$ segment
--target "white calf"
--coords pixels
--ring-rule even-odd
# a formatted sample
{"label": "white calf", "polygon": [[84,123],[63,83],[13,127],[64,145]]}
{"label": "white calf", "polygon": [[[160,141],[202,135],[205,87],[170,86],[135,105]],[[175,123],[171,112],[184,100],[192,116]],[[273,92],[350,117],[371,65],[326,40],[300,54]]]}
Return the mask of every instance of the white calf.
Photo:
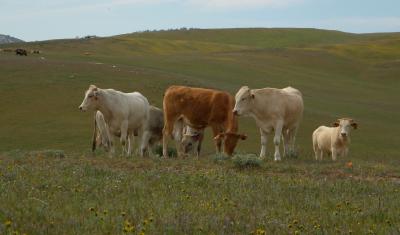
{"label": "white calf", "polygon": [[320,126],[314,131],[312,136],[313,146],[314,151],[316,160],[322,160],[324,152],[327,153],[331,153],[332,157],[332,160],[336,160],[338,155],[343,156],[347,156],[349,150],[350,138],[350,131],[351,127],[357,130],[358,125],[353,119],[345,118],[341,118],[336,121],[333,125],[333,127]]}

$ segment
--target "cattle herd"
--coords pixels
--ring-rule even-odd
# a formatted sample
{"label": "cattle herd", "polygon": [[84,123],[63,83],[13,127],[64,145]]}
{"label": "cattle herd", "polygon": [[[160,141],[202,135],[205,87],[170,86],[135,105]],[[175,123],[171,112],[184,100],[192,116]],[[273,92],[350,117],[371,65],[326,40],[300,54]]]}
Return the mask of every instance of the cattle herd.
{"label": "cattle herd", "polygon": [[[239,140],[244,140],[248,137],[239,131],[238,116],[252,116],[260,130],[261,138],[261,147],[260,158],[266,158],[267,137],[270,133],[274,133],[273,141],[275,148],[274,157],[275,161],[281,161],[280,147],[281,139],[283,143],[283,156],[294,154],[295,138],[303,113],[304,106],[301,92],[295,88],[289,87],[281,89],[273,88],[251,89],[246,86],[241,87],[234,97],[227,92],[217,90],[182,86],[171,86],[164,92],[163,110],[149,104],[148,99],[138,92],[126,93],[111,89],[103,89],[90,85],[79,108],[83,111],[94,111],[94,131],[92,141],[92,150],[102,146],[112,157],[115,153],[115,141],[118,137],[122,145],[122,151],[124,155],[131,155],[134,138],[139,136],[140,142],[138,151],[141,156],[152,154],[153,145],[162,142],[163,148],[163,157],[168,157],[168,140],[174,139],[179,157],[194,153],[199,157],[205,128],[211,127],[217,153],[222,151],[228,155],[232,155]],[[316,160],[322,160],[323,153],[330,153],[334,161],[338,155],[347,156],[350,142],[350,129],[358,126],[354,120],[349,118],[341,118],[336,121],[332,127],[320,126],[312,134],[313,147]]]}

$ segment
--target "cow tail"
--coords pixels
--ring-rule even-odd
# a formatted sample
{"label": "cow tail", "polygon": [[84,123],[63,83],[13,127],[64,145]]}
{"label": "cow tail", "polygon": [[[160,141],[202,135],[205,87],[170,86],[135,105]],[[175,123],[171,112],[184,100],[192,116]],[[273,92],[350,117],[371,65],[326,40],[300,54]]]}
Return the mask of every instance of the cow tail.
{"label": "cow tail", "polygon": [[97,129],[96,114],[96,112],[94,112],[94,129],[92,139],[92,151],[93,153],[96,149],[96,147],[97,143],[96,145]]}

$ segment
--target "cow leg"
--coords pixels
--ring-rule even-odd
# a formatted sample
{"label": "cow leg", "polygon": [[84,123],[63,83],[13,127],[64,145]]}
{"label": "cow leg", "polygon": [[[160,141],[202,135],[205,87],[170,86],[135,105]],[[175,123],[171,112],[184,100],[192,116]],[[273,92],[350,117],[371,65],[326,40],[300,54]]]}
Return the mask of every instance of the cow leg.
{"label": "cow leg", "polygon": [[345,147],[343,151],[343,157],[347,157],[349,151],[348,147]]}
{"label": "cow leg", "polygon": [[291,145],[290,138],[290,133],[291,135],[289,128],[288,130],[284,130],[282,134],[283,136],[283,143],[284,147],[283,151],[284,149],[283,156],[286,157],[290,157],[291,153],[290,143]]}
{"label": "cow leg", "polygon": [[322,160],[323,158],[323,154],[324,152],[321,148],[319,151],[319,160],[323,161]]}
{"label": "cow leg", "polygon": [[295,154],[295,146],[296,136],[298,128],[297,125],[296,127],[290,130],[289,131],[289,144],[290,154]]}
{"label": "cow leg", "polygon": [[274,160],[276,161],[280,161],[281,159],[280,150],[279,152],[279,147],[281,139],[283,123],[282,121],[278,121],[275,127],[275,132],[274,139],[273,139],[275,147]]}
{"label": "cow leg", "polygon": [[318,145],[314,140],[313,143],[313,148],[315,156],[315,159],[318,160],[319,160],[320,152],[320,148],[319,150]]}
{"label": "cow leg", "polygon": [[261,129],[260,128],[261,142],[261,146],[260,157],[261,159],[265,159],[266,158],[267,144],[268,133],[264,131]]}
{"label": "cow leg", "polygon": [[115,157],[115,150],[116,136],[112,135],[111,135],[109,140],[110,148],[109,156],[111,159],[114,155]]}
{"label": "cow leg", "polygon": [[[221,153],[222,140],[219,138],[215,140],[216,149],[216,153]],[[218,134],[223,131],[222,130],[219,126],[213,125],[212,128],[213,133],[214,137],[218,135]]]}
{"label": "cow leg", "polygon": [[335,161],[336,161],[337,157],[337,151],[335,147],[333,147],[331,148],[332,156],[332,160]]}
{"label": "cow leg", "polygon": [[128,151],[128,156],[131,156],[134,142],[134,136],[133,134],[129,134],[127,137],[128,145],[128,149],[127,153]]}
{"label": "cow leg", "polygon": [[148,144],[151,137],[151,133],[148,131],[144,131],[143,135],[142,136],[142,140],[140,148],[140,153],[141,157],[143,157],[148,154],[145,153],[148,151],[149,146]]}
{"label": "cow leg", "polygon": [[163,138],[162,143],[163,141],[163,156],[164,158],[168,158],[168,141],[171,136],[173,132],[174,126],[174,124],[177,119],[177,117],[168,118],[166,111],[164,113],[164,119]]}
{"label": "cow leg", "polygon": [[127,137],[128,125],[128,121],[123,121],[121,125],[121,132],[120,141],[122,145],[123,153],[124,156],[125,154],[127,142]]}
{"label": "cow leg", "polygon": [[197,158],[199,158],[201,149],[202,142],[204,137],[204,134],[203,133],[201,134],[200,135],[197,146]]}

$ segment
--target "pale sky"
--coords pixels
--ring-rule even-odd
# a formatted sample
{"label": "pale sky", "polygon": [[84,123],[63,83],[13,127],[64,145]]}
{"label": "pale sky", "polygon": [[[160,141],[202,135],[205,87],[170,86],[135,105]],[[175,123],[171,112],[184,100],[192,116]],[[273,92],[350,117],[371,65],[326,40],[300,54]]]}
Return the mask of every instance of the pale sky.
{"label": "pale sky", "polygon": [[0,34],[7,34],[27,41],[66,38],[89,35],[108,36],[144,30],[179,28],[183,27],[192,28],[232,28],[255,27],[300,27],[330,29],[356,33],[385,32],[400,32],[400,0],[107,0],[0,0]]}

